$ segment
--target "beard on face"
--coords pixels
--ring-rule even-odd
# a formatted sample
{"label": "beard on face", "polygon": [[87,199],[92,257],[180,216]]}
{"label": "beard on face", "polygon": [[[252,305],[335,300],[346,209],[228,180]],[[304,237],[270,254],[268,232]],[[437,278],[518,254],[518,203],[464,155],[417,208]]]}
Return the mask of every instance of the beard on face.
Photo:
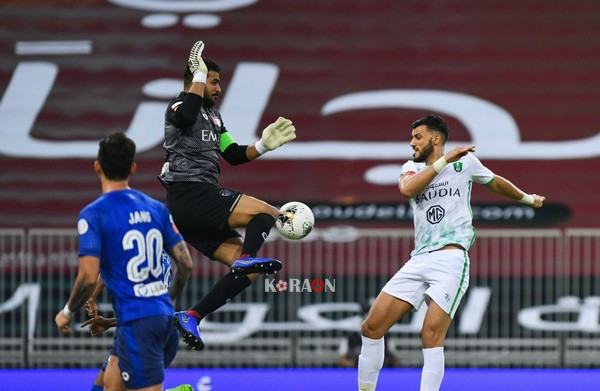
{"label": "beard on face", "polygon": [[202,103],[204,107],[210,108],[214,106],[215,105],[215,101],[213,97],[211,96],[205,96],[203,97],[203,101]]}
{"label": "beard on face", "polygon": [[428,144],[422,149],[418,155],[415,153],[413,156],[414,161],[417,162],[425,162],[429,156],[433,153],[433,144],[431,140],[430,140]]}

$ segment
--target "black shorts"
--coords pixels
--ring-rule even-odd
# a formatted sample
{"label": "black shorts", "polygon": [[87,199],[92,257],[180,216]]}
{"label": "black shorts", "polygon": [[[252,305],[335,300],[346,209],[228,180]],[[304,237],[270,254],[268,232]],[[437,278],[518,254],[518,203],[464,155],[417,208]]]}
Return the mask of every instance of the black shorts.
{"label": "black shorts", "polygon": [[186,241],[206,256],[213,258],[214,253],[219,246],[229,238],[242,236],[228,225],[228,218],[243,194],[229,189],[222,189],[210,183],[196,182],[176,182],[168,185],[166,203],[177,227]]}

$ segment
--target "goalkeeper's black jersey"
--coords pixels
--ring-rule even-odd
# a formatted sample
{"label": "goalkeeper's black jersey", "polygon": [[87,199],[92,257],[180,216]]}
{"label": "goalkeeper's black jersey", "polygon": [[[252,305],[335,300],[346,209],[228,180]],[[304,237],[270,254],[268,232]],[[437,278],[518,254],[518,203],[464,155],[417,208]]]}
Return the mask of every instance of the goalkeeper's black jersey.
{"label": "goalkeeper's black jersey", "polygon": [[175,112],[182,103],[186,93],[182,92],[174,99],[169,102],[165,117],[165,136],[164,147],[166,151],[166,158],[159,178],[166,184],[177,182],[205,182],[218,185],[220,173],[220,154],[219,143],[221,135],[227,131],[224,125],[219,112],[213,108],[202,107],[198,113],[196,120],[193,124],[183,128],[179,128],[175,125],[176,121]]}

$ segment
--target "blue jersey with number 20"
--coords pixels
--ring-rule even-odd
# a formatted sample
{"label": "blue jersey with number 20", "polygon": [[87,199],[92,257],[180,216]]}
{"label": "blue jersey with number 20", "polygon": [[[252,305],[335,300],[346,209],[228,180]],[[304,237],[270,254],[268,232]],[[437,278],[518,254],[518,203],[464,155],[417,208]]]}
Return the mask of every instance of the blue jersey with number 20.
{"label": "blue jersey with number 20", "polygon": [[126,189],[105,193],[81,211],[78,223],[80,246],[79,256],[93,256],[100,259],[100,273],[105,284],[113,298],[113,304],[118,324],[145,317],[164,315],[171,316],[174,310],[168,294],[170,271],[167,263],[162,262],[163,249],[168,251],[184,239],[175,229],[170,215],[165,205],[136,190]]}

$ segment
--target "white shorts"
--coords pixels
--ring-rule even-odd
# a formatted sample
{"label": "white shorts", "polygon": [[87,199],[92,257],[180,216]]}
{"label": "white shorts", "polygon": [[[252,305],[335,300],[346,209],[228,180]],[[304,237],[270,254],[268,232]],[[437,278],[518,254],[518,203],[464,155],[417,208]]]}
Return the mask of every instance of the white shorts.
{"label": "white shorts", "polygon": [[470,263],[467,251],[456,249],[450,249],[431,252],[414,256],[387,282],[382,291],[411,304],[416,311],[423,302],[427,295],[447,313],[453,318],[459,304],[469,285],[469,267]]}

